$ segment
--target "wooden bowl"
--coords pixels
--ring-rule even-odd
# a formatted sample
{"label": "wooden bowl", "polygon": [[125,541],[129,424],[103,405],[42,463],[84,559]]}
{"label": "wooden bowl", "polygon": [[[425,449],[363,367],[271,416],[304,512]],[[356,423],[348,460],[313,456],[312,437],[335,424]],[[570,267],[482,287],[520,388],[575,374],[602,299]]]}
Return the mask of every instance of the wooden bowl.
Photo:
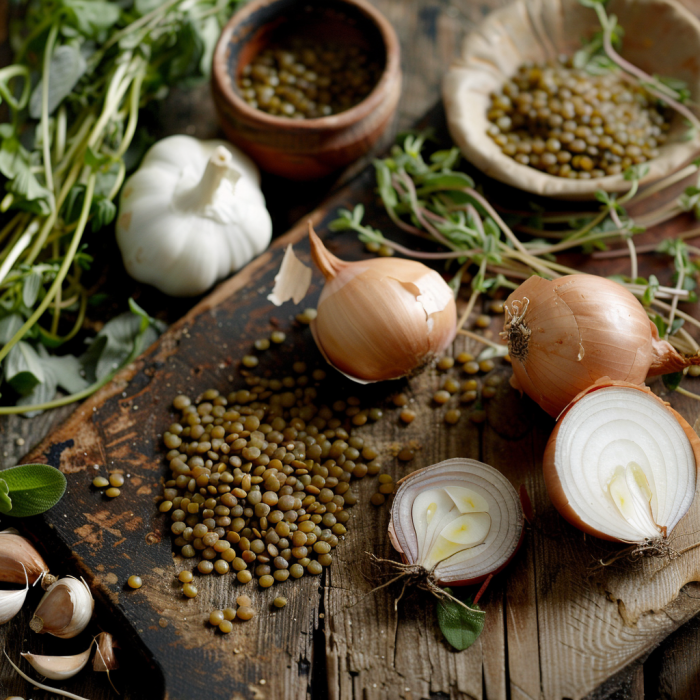
{"label": "wooden bowl", "polygon": [[[296,180],[307,180],[324,176],[350,163],[367,152],[387,127],[396,109],[401,89],[400,48],[395,32],[386,19],[365,0],[253,0],[231,18],[225,27],[214,52],[212,78],[213,97],[222,126],[228,138],[251,156],[263,170]],[[271,115],[248,105],[239,93],[237,82],[242,70],[264,46],[275,41],[276,37],[289,37],[293,34],[323,41],[331,37],[339,43],[357,45],[373,53],[384,67],[379,79],[373,90],[363,101],[344,112],[321,118],[295,120]]]}
{"label": "wooden bowl", "polygon": [[[588,180],[572,180],[551,175],[517,162],[505,154],[485,132],[490,123],[486,116],[491,93],[499,89],[524,61],[539,63],[553,59],[562,54],[569,56],[579,49],[581,37],[590,37],[600,29],[595,10],[583,6],[576,0],[518,0],[514,4],[490,14],[479,28],[466,37],[461,55],[450,68],[443,83],[443,93],[450,132],[466,158],[489,176],[535,194],[566,199],[593,199],[595,191],[602,188],[609,192],[626,191],[631,184],[620,175]],[[607,12],[616,15],[624,31],[622,55],[645,72],[685,80],[696,103],[700,97],[700,21],[674,0],[610,0]],[[680,115],[675,115],[667,142],[659,149],[659,155],[646,163],[650,168],[643,182],[648,183],[671,173],[693,158],[700,149],[700,135],[686,141],[687,127]]]}

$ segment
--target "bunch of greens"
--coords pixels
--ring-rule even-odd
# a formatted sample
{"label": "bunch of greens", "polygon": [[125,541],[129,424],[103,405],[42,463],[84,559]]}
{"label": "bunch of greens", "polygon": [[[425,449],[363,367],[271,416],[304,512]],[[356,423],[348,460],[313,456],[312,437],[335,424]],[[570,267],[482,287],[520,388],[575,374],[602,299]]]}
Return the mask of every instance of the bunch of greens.
{"label": "bunch of greens", "polygon": [[[0,246],[0,361],[3,371],[3,404],[0,414],[33,411],[64,404],[87,396],[111,378],[117,369],[136,355],[158,328],[140,309],[132,319],[122,318],[107,325],[82,359],[60,350],[84,329],[90,294],[81,281],[92,260],[84,239],[106,228],[117,214],[114,199],[134,158],[139,110],[147,101],[164,97],[171,85],[186,85],[206,76],[222,22],[230,16],[237,0],[29,0],[23,20],[12,32],[16,62],[0,71],[0,97],[10,115],[7,122],[0,124],[0,168],[5,194],[0,196]],[[51,401],[58,385],[71,395]]]}

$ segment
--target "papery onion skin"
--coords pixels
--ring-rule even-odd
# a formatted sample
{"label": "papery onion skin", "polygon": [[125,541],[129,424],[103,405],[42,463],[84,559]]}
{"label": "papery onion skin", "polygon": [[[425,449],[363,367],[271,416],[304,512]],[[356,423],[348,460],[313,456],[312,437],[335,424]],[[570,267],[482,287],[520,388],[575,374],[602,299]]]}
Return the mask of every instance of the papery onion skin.
{"label": "papery onion skin", "polygon": [[[521,505],[520,497],[516,495],[516,500],[518,504],[520,529],[519,539],[508,557],[497,567],[478,576],[456,580],[442,581],[438,579],[436,583],[441,586],[455,587],[480,584],[490,576],[499,573],[506,568],[518,551],[523,541],[525,532],[524,527],[524,516]],[[461,461],[468,463],[472,462],[482,467],[486,467],[491,470],[497,471],[492,467],[476,460],[465,460],[452,459],[415,471],[399,480],[396,484],[399,489],[404,482],[415,477],[420,478],[421,473],[425,474],[443,466],[449,467],[450,463]],[[399,541],[394,525],[395,514],[392,508],[392,516],[388,528],[388,533],[391,544],[401,557],[404,564],[413,564],[406,555]],[[395,501],[399,494],[398,489]]]}
{"label": "papery onion skin", "polygon": [[557,437],[564,418],[574,405],[581,399],[592,392],[611,387],[629,388],[642,392],[653,398],[674,416],[688,438],[695,458],[696,466],[700,464],[700,439],[688,422],[666,402],[653,393],[648,387],[626,382],[613,380],[605,376],[576,396],[560,417],[547,443],[543,460],[543,472],[545,483],[551,502],[565,520],[578,529],[597,538],[615,542],[622,542],[617,538],[613,537],[594,528],[589,524],[584,522],[569,502],[565,493],[555,465],[555,454]]}
{"label": "papery onion skin", "polygon": [[[679,371],[692,364],[700,364],[700,356],[683,357],[667,342],[660,339],[657,331],[640,302],[617,282],[593,275],[576,274],[562,277],[551,281],[535,276],[531,277],[509,296],[506,302],[507,313],[504,335],[508,340],[513,369],[512,385],[525,393],[554,418],[581,392],[602,377],[641,385],[650,376]],[[513,322],[513,315],[524,308],[522,320]]]}
{"label": "papery onion skin", "polygon": [[316,234],[310,228],[311,257],[327,279],[317,306],[317,316],[310,326],[320,351],[332,365],[351,378],[364,382],[373,382],[413,375],[441,354],[453,342],[456,332],[456,307],[451,289],[438,273],[419,262],[395,258],[376,258],[351,263],[340,260],[327,251]]}

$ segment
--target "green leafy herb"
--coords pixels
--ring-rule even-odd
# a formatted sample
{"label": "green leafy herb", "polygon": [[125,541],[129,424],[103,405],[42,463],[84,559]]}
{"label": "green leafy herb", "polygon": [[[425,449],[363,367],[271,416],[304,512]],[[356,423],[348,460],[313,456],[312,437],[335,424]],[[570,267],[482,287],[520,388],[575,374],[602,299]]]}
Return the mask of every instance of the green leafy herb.
{"label": "green leafy herb", "polygon": [[[117,212],[114,202],[129,167],[133,167],[150,137],[137,126],[140,108],[151,100],[162,98],[173,85],[188,85],[207,78],[221,24],[229,18],[238,0],[144,0],[113,2],[106,0],[29,0],[20,26],[13,28],[17,62],[0,70],[0,97],[8,117],[0,126],[0,170],[5,191],[0,196],[0,354],[3,403],[0,414],[38,410],[56,404],[53,398],[59,387],[83,398],[132,355],[134,347],[144,348],[160,327],[151,321],[142,329],[143,317],[138,311],[130,322],[119,320],[119,332],[106,331],[90,349],[92,368],[73,355],[65,355],[65,345],[81,332],[92,303],[81,275],[93,261],[86,247],[87,232],[99,233],[113,222]],[[52,363],[56,353],[72,358],[62,363]],[[77,368],[95,381],[78,381]]]}
{"label": "green leafy herb", "polygon": [[42,513],[51,508],[60,500],[66,490],[66,478],[59,470],[44,464],[30,464],[10,468],[0,472],[0,512],[15,517],[28,517]]}
{"label": "green leafy herb", "polygon": [[[484,612],[474,612],[448,598],[438,600],[436,607],[439,626],[446,639],[458,652],[469,648],[479,637],[484,627],[485,617]],[[469,607],[480,611],[479,605],[473,605],[470,598],[463,601]],[[452,589],[446,587],[445,591],[451,595],[455,595]]]}

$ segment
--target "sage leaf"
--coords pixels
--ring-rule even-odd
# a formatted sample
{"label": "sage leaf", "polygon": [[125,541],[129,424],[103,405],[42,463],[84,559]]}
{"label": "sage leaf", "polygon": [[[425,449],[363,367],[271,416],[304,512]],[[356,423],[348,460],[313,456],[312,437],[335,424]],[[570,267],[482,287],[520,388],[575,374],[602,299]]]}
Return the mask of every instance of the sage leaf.
{"label": "sage leaf", "polygon": [[0,478],[0,513],[7,514],[11,511],[13,506],[12,501],[9,496],[9,487],[6,481]]}
{"label": "sage leaf", "polygon": [[44,381],[44,374],[38,354],[30,344],[24,341],[19,341],[10,351],[7,357],[5,368],[5,379],[20,395],[27,395],[39,384]]}
{"label": "sage leaf", "polygon": [[40,514],[53,507],[65,493],[67,483],[64,475],[57,469],[44,464],[29,464],[14,467],[1,471],[0,480],[8,485],[8,493],[11,498],[12,517],[27,517]]}
{"label": "sage leaf", "polygon": [[[87,64],[79,49],[72,45],[67,44],[56,47],[50,62],[49,73],[48,106],[48,113],[52,114],[58,106],[71,92],[86,70]],[[30,97],[29,108],[30,118],[37,119],[41,118],[42,106],[43,80],[39,79]]]}
{"label": "sage leaf", "polygon": [[[443,599],[437,601],[437,615],[439,626],[445,638],[451,646],[460,651],[467,649],[479,638],[484,626],[485,614],[481,612],[472,612],[453,600]],[[480,610],[479,606],[471,604],[471,598],[462,601],[470,607]],[[449,588],[444,589],[451,595],[455,593]]]}

